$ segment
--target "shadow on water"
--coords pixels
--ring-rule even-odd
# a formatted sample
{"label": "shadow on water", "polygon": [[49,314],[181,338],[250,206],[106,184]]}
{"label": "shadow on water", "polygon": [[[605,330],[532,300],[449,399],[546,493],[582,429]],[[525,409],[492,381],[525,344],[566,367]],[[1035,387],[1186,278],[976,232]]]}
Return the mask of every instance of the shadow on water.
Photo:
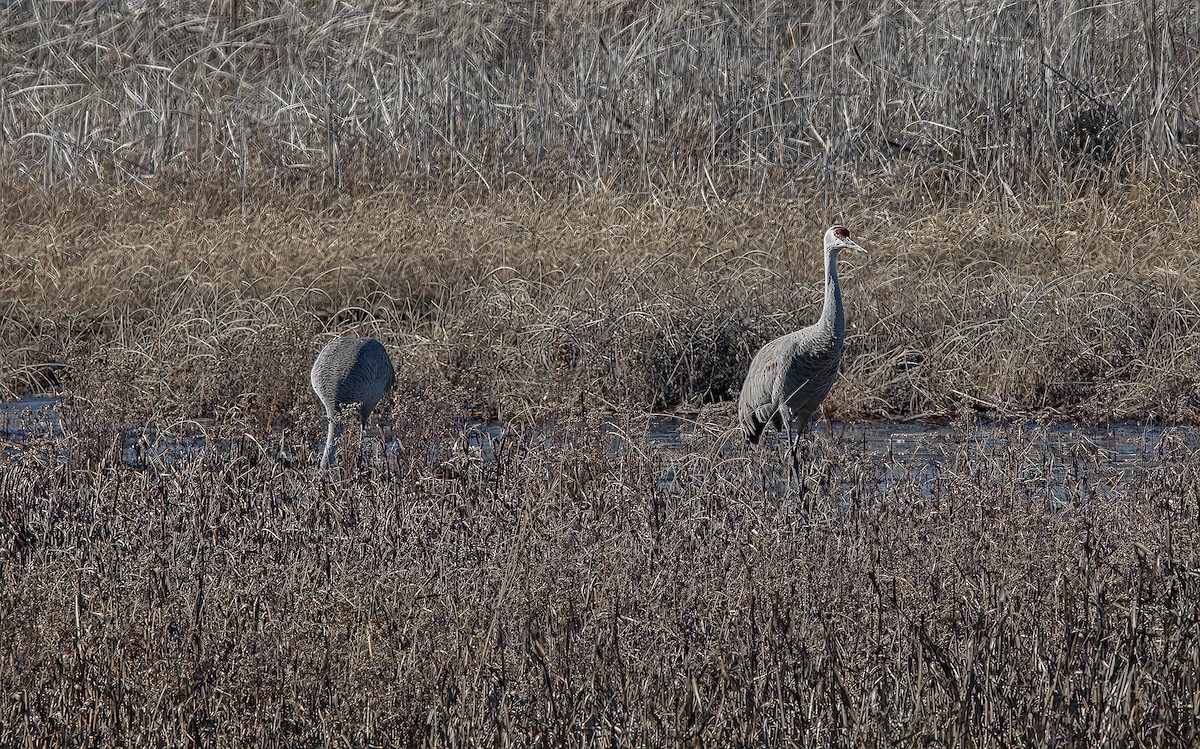
{"label": "shadow on water", "polygon": [[[820,422],[813,430],[811,459],[835,467],[832,482],[846,491],[866,473],[883,486],[918,487],[928,495],[943,481],[988,482],[988,472],[979,470],[980,465],[1004,465],[995,475],[1023,482],[1026,489],[1041,483],[1047,496],[1068,501],[1069,478],[1086,478],[1097,492],[1136,484],[1152,466],[1160,464],[1166,444],[1200,445],[1200,429],[1121,422],[1098,425],[1003,423],[936,424],[895,422]],[[782,466],[786,449],[781,435],[772,432],[761,447],[748,451],[735,429],[714,430],[712,425],[674,416],[660,415],[621,424],[614,420],[601,422],[608,450],[614,454],[630,448],[658,451],[670,457],[700,457],[699,463],[721,463],[725,471],[744,471],[753,456],[772,468],[774,460]],[[54,397],[32,397],[0,404],[0,444],[6,453],[19,452],[34,439],[53,444],[63,438],[65,425]],[[497,447],[509,438],[552,445],[571,438],[572,429],[559,424],[517,430],[501,422],[467,422],[460,424],[461,450],[485,461],[494,461]],[[126,437],[121,460],[133,466],[145,465],[148,458],[179,460],[208,448],[201,428],[186,437],[156,437],[153,431]],[[686,468],[666,460],[663,480],[668,488]],[[393,453],[400,449],[398,442],[389,437],[386,452]],[[764,476],[761,480],[772,485],[775,479]]]}

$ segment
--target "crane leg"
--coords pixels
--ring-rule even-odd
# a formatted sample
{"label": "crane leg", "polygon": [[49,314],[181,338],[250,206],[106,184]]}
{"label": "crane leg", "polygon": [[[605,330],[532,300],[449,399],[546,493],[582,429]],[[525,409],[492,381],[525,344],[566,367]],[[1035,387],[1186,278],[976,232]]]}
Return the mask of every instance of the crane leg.
{"label": "crane leg", "polygon": [[796,486],[802,495],[804,489],[803,478],[800,467],[798,451],[801,434],[799,429],[795,428],[790,419],[785,421],[785,431],[788,443],[789,471],[789,484]]}
{"label": "crane leg", "polygon": [[328,469],[330,462],[336,459],[336,441],[343,431],[342,426],[338,421],[335,414],[327,416],[327,432],[325,444],[320,463],[319,474],[323,476]]}

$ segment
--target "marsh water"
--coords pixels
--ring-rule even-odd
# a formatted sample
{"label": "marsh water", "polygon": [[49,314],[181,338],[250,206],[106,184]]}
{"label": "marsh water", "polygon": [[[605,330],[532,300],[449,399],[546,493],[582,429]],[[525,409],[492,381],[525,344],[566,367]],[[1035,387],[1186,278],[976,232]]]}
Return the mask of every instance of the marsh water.
{"label": "marsh water", "polygon": [[36,396],[12,401],[0,402],[0,434],[7,438],[23,435],[31,431],[43,430],[47,429],[61,433],[60,416],[56,407],[57,398],[50,396]]}
{"label": "marsh water", "polygon": [[[932,481],[940,471],[970,455],[1004,456],[1025,466],[1024,474],[1051,484],[1067,474],[1104,480],[1110,487],[1137,481],[1148,466],[1158,463],[1166,444],[1200,444],[1200,430],[1129,422],[1084,426],[1066,423],[1042,424],[1001,424],[975,423],[969,430],[948,423],[871,422],[819,423],[814,430],[825,451],[871,463],[878,472],[893,480]],[[689,419],[663,415],[652,417],[636,428],[605,422],[614,452],[627,443],[670,452],[686,450],[704,444],[718,446],[714,454],[729,455],[741,449],[738,434],[713,432],[710,427]],[[0,402],[0,442],[6,450],[18,450],[30,437],[62,438],[66,426],[54,397],[47,396]],[[146,434],[128,438],[123,453],[125,462],[140,464],[149,452],[178,458],[205,448],[204,430],[198,427],[188,439],[160,440]],[[461,424],[464,446],[477,457],[490,461],[496,443],[509,437],[513,430],[499,422],[465,422]],[[783,455],[784,445],[777,439],[766,447]],[[395,442],[388,440],[388,451],[397,449]],[[550,429],[542,435],[553,441]]]}

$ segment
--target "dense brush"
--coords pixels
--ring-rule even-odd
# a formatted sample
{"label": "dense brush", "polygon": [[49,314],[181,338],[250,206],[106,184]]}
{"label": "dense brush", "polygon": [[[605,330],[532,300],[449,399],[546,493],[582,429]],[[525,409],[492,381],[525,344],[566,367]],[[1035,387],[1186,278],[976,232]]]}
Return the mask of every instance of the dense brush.
{"label": "dense brush", "polygon": [[674,447],[648,441],[644,419],[567,420],[545,434],[513,429],[489,440],[455,425],[455,407],[410,389],[386,414],[397,448],[335,484],[315,480],[313,434],[286,432],[308,459],[294,469],[276,462],[269,447],[216,426],[206,447],[173,456],[151,442],[121,456],[105,422],[76,421],[63,459],[38,459],[64,450],[34,440],[0,455],[0,573],[4,576],[1,740],[4,745],[95,744],[137,746],[494,745],[508,740],[546,746],[1061,746],[1195,745],[1200,643],[1200,557],[1196,475],[1200,446],[1184,432],[1164,431],[1123,457],[1086,442],[1047,449],[1045,430],[1013,429],[984,434],[965,420],[952,440],[927,439],[928,457],[865,453],[854,441],[818,435],[804,504],[777,493],[786,471],[776,455],[720,451],[722,436],[700,432]]}
{"label": "dense brush", "polygon": [[278,0],[156,3],[116,0],[92,5],[9,3],[0,26],[0,129],[7,135],[0,166],[5,182],[175,189],[216,180],[351,189],[406,182],[421,189],[469,186],[489,190],[530,185],[628,191],[705,191],[710,197],[782,184],[836,186],[839,194],[871,192],[876,181],[905,193],[913,207],[1076,189],[1131,178],[1158,181],[1193,158],[1200,139],[1196,65],[1200,55],[1200,7],[1184,0],[1126,2],[1091,6],[1048,0],[995,7],[938,0],[817,3],[583,3],[573,0],[493,5],[442,1],[381,6]]}

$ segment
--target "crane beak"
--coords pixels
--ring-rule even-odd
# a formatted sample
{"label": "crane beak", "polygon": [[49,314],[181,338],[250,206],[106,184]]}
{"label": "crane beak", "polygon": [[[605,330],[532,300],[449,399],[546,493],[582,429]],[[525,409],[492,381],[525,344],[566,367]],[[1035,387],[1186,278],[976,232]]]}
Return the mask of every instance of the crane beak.
{"label": "crane beak", "polygon": [[841,240],[842,248],[850,249],[863,254],[868,254],[866,250],[855,242],[849,239]]}

